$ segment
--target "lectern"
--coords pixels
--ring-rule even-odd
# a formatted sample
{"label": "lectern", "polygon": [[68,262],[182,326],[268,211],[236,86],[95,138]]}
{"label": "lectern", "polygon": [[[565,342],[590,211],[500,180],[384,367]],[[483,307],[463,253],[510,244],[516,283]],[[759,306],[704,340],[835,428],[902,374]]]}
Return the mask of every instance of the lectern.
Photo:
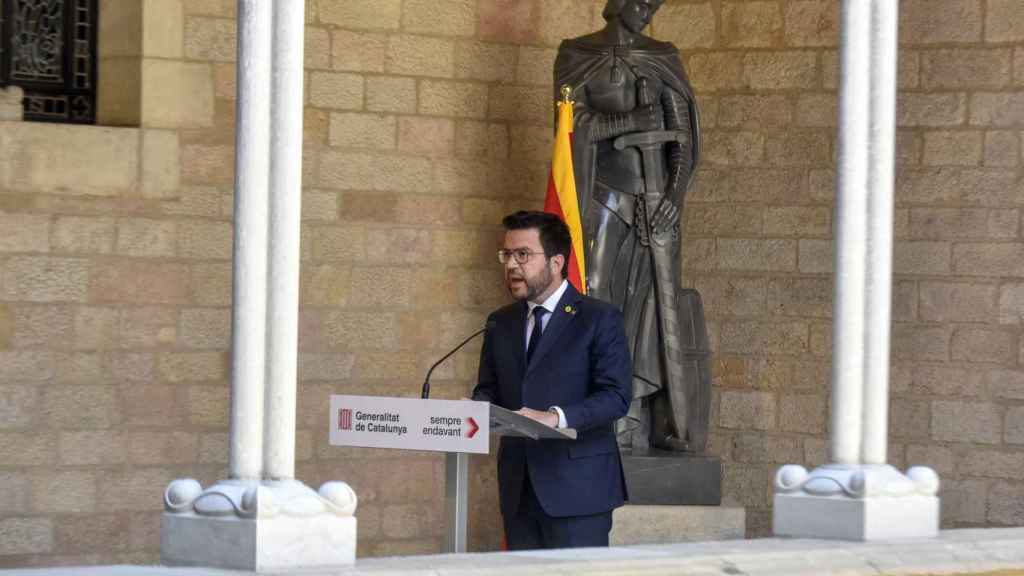
{"label": "lectern", "polygon": [[520,436],[536,440],[547,439],[576,440],[576,431],[572,429],[555,429],[511,411],[486,402],[341,395],[332,395],[330,401],[330,445],[446,452],[445,501],[447,521],[444,551],[450,553],[466,552],[468,516],[468,454],[485,454],[489,453],[489,436]]}

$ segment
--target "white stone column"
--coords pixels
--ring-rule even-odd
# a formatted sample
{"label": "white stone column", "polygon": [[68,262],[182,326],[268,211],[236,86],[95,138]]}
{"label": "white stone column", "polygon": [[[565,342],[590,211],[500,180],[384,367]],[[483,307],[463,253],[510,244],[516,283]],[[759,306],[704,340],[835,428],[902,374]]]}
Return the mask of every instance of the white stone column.
{"label": "white stone column", "polygon": [[870,54],[870,140],[867,188],[869,192],[867,210],[868,228],[866,284],[865,311],[863,408],[864,412],[861,445],[861,462],[870,465],[886,465],[887,447],[892,283],[895,139],[898,42],[898,2],[875,0],[871,6],[873,35]]}
{"label": "white stone column", "polygon": [[232,355],[229,472],[231,478],[257,480],[262,476],[266,309],[267,261],[266,257],[268,204],[269,139],[271,56],[269,39],[272,22],[272,7],[267,0],[240,0],[238,4],[238,75],[237,90],[235,227],[234,234]]}
{"label": "white stone column", "polygon": [[862,419],[862,390],[865,335],[864,323],[866,262],[869,132],[865,119],[870,115],[870,53],[863,48],[870,45],[871,4],[867,1],[842,2],[842,16],[841,69],[839,99],[838,165],[837,178],[834,300],[833,305],[833,332],[831,450],[834,462],[853,465],[859,463]]}
{"label": "white stone column", "polygon": [[898,3],[893,0],[842,0],[838,194],[836,202],[836,255],[832,374],[831,463],[809,472],[800,465],[785,465],[776,473],[773,518],[774,533],[781,536],[868,540],[936,536],[939,524],[938,477],[930,468],[912,467],[905,475],[886,464],[893,232],[896,79]]}
{"label": "white stone column", "polygon": [[295,441],[297,338],[299,292],[300,238],[303,138],[303,87],[305,2],[280,0],[274,3],[273,62],[273,90],[271,120],[270,213],[268,332],[268,356],[265,407],[264,477],[271,479],[291,479],[294,475]]}
{"label": "white stone column", "polygon": [[[161,531],[161,555],[164,563],[275,572],[350,564],[355,561],[357,496],[345,482],[327,482],[317,492],[294,479],[297,334],[302,157],[304,2],[298,0],[239,0],[239,35],[236,217],[235,228],[230,478],[203,489],[195,479],[174,480],[165,490]],[[326,421],[320,433],[329,434]]]}

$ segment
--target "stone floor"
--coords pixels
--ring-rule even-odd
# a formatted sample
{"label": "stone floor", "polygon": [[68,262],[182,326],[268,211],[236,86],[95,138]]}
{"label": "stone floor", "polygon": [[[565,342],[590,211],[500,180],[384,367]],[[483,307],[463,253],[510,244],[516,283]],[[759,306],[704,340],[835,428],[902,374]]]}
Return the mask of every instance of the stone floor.
{"label": "stone floor", "polygon": [[[958,574],[963,575],[1024,575],[1024,528],[944,531],[938,539],[877,543],[857,543],[817,540],[773,539],[709,542],[667,545],[509,553],[471,554],[369,559],[360,561],[355,566],[323,571],[291,571],[286,576],[320,576],[393,575],[430,576],[610,575],[621,574],[708,576],[736,575],[757,576]],[[175,568],[132,566],[103,566],[99,567],[65,568],[0,571],[1,576],[237,576],[248,573],[195,568]]]}

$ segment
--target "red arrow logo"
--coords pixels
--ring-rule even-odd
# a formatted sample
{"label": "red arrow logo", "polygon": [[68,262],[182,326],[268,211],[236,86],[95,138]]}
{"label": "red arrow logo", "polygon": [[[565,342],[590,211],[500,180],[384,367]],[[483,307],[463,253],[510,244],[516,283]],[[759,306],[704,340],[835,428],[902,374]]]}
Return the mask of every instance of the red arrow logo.
{"label": "red arrow logo", "polygon": [[480,430],[478,425],[472,417],[468,417],[467,420],[469,427],[469,429],[466,435],[469,438],[473,438],[476,433]]}

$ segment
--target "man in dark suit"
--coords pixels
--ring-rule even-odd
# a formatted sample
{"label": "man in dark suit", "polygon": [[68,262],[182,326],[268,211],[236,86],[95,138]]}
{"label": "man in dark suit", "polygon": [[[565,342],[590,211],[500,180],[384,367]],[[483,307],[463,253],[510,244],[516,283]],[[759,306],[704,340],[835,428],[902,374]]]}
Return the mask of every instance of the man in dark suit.
{"label": "man in dark suit", "polygon": [[510,550],[596,546],[607,546],[614,508],[622,505],[627,495],[614,428],[615,421],[627,412],[632,395],[631,364],[620,311],[607,303],[581,295],[565,278],[571,243],[568,227],[557,216],[540,212],[518,212],[503,219],[506,232],[498,260],[504,265],[507,289],[517,302],[492,312],[481,353],[478,383],[472,397],[491,402],[553,427],[575,428],[579,438],[571,441],[502,437],[498,458],[499,494],[507,541]]}

